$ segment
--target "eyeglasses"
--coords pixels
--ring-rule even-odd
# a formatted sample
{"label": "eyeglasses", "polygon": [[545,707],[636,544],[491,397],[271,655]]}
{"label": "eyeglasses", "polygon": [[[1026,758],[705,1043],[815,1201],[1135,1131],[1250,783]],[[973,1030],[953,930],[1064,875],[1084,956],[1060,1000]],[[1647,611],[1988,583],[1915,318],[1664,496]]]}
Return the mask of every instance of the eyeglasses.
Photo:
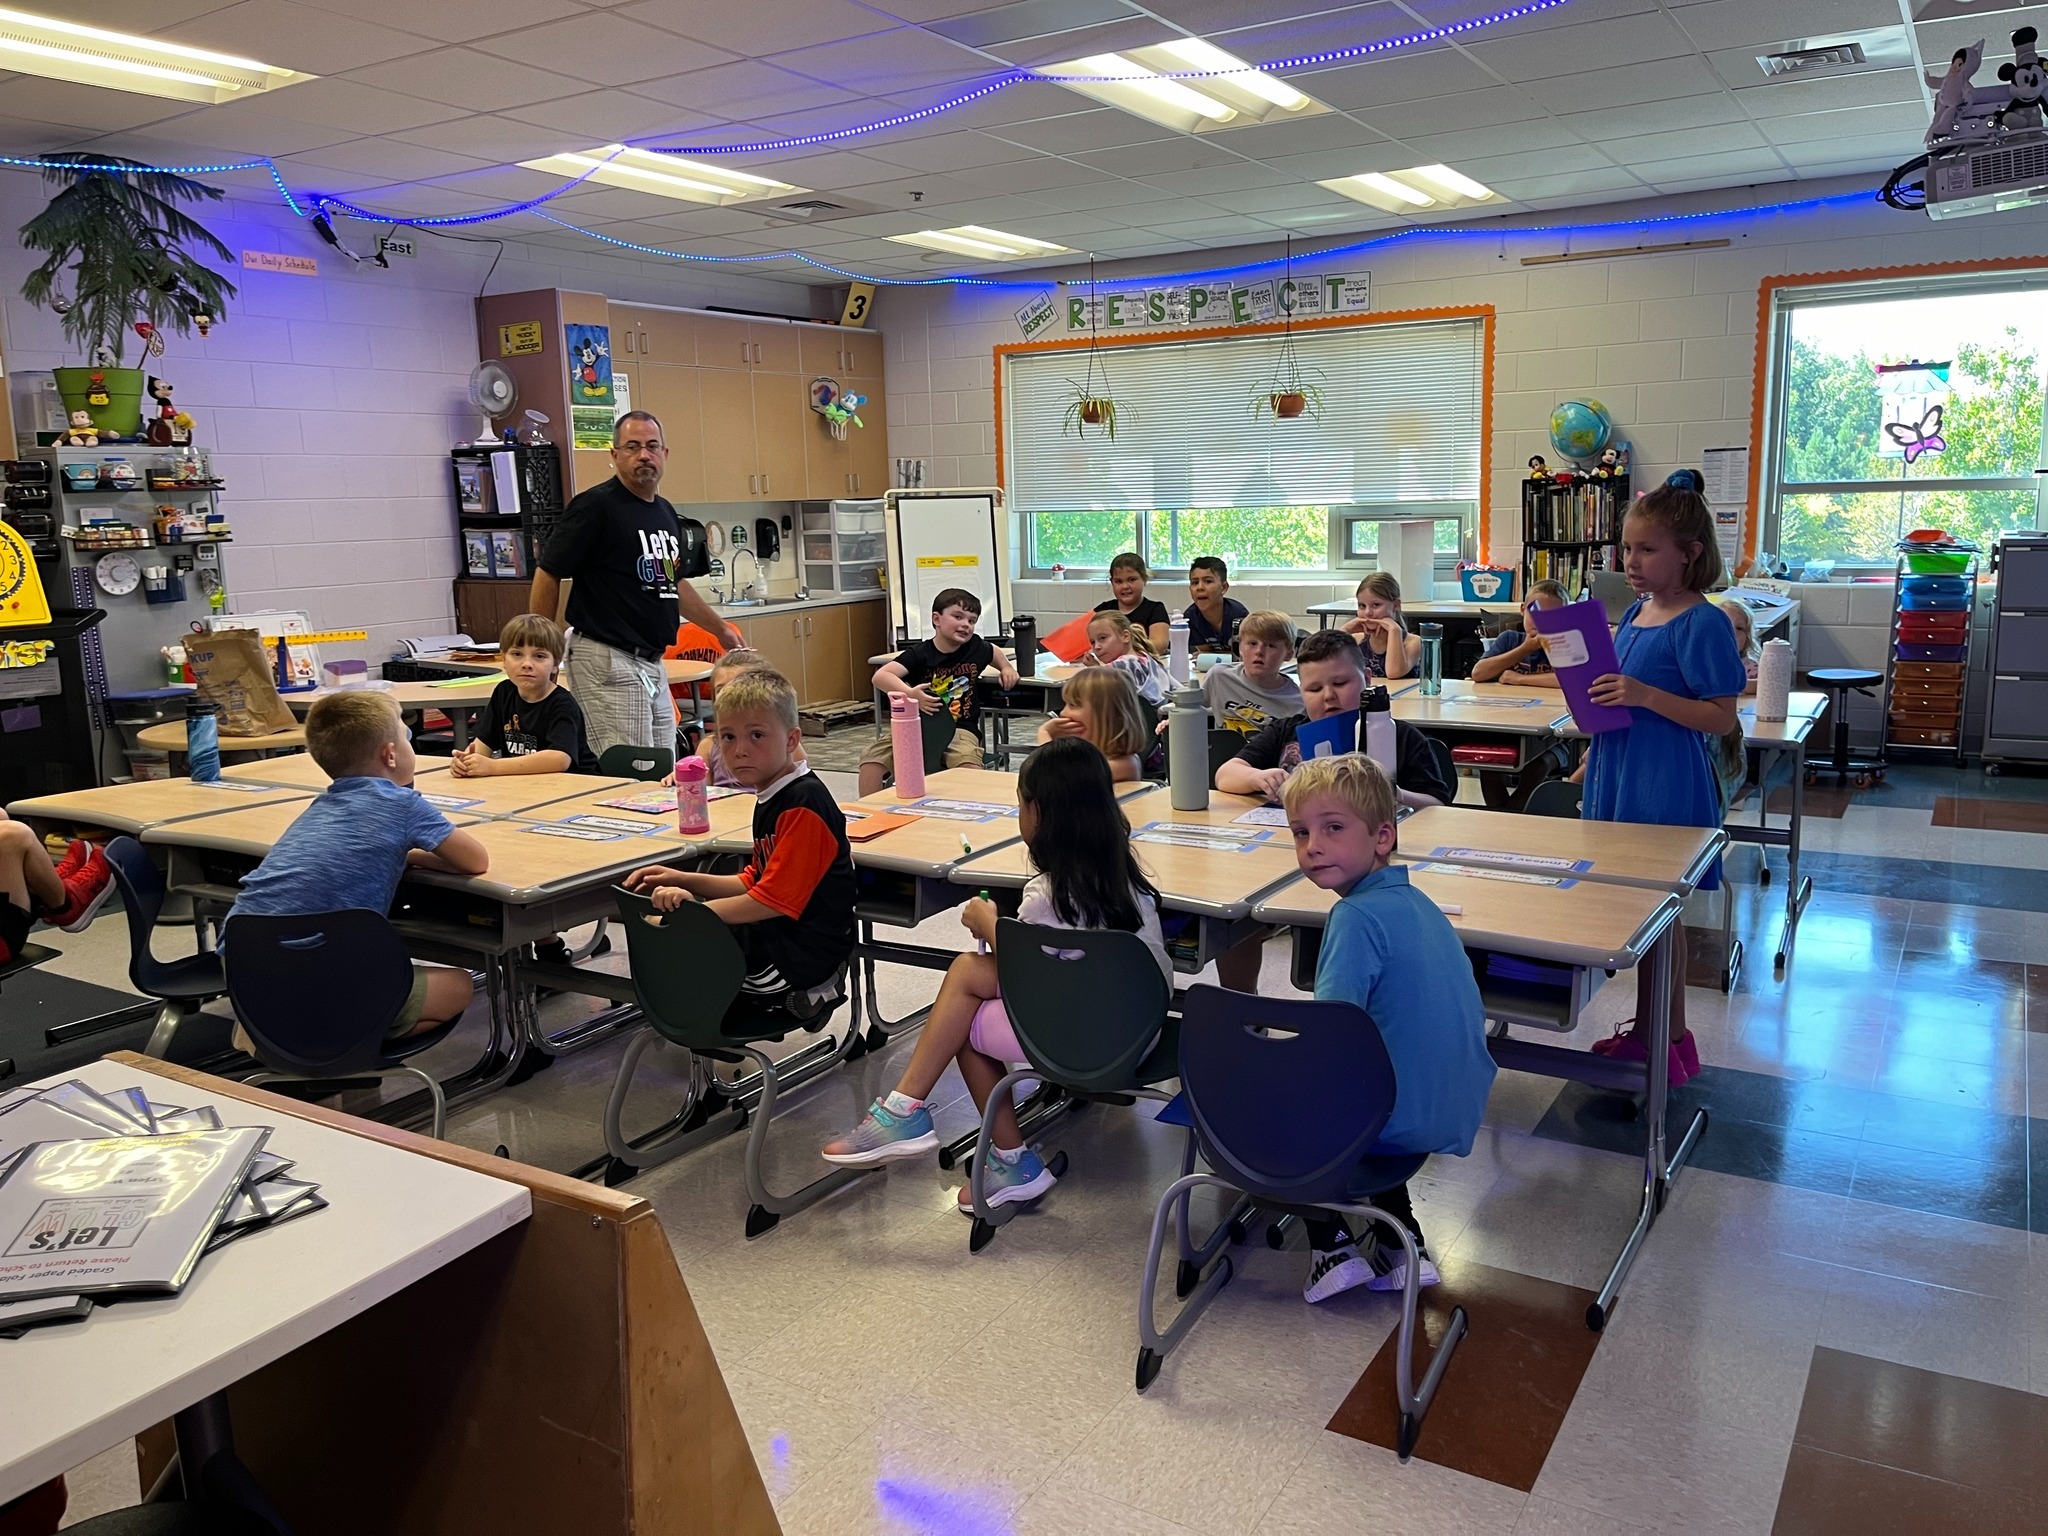
{"label": "eyeglasses", "polygon": [[643,451],[652,452],[660,452],[664,446],[660,440],[644,442],[629,439],[615,444],[613,451],[635,455]]}

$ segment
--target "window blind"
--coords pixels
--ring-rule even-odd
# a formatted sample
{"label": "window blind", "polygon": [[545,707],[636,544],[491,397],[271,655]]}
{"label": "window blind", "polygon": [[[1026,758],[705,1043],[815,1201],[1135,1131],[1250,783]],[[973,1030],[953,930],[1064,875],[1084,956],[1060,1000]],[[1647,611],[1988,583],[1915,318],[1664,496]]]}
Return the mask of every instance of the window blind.
{"label": "window blind", "polygon": [[1082,348],[1009,357],[1005,385],[1005,458],[1010,506],[1021,512],[1221,507],[1476,502],[1480,491],[1484,376],[1483,321],[1458,320],[1369,324],[1294,332],[1293,341],[1305,375],[1323,390],[1321,418],[1278,422],[1253,408],[1272,380],[1281,346],[1279,335],[1101,347],[1096,378],[1106,369],[1118,410],[1114,442],[1092,427],[1083,441],[1062,426],[1075,384],[1087,379],[1088,358]]}

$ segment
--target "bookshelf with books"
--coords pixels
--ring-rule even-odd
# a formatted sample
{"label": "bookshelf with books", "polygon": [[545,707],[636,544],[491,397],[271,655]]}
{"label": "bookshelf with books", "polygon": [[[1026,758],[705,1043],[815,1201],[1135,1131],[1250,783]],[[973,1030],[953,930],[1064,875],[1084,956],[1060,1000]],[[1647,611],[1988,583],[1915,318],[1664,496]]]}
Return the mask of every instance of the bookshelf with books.
{"label": "bookshelf with books", "polygon": [[1585,593],[1592,571],[1620,569],[1619,528],[1630,497],[1628,475],[1530,478],[1522,481],[1522,590],[1526,592],[1532,582],[1549,579],[1561,582],[1575,598]]}
{"label": "bookshelf with books", "polygon": [[450,452],[460,562],[454,593],[458,623],[466,633],[495,637],[505,617],[524,610],[525,594],[539,556],[564,506],[558,449],[549,443],[464,446]]}

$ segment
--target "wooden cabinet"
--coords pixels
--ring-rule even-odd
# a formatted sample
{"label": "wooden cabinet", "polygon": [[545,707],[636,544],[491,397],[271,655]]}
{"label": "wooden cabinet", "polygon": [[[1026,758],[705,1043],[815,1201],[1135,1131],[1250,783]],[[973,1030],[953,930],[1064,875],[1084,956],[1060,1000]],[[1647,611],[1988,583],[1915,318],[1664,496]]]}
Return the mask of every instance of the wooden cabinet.
{"label": "wooden cabinet", "polygon": [[851,442],[833,437],[826,420],[812,412],[803,432],[803,448],[805,463],[805,500],[822,500],[841,498],[850,494],[851,478]]}
{"label": "wooden cabinet", "polygon": [[806,434],[813,429],[814,413],[809,411],[806,384],[801,375],[757,373],[752,376],[755,457],[759,478],[758,496],[765,499],[796,500],[806,495]]}
{"label": "wooden cabinet", "polygon": [[743,373],[699,368],[700,412],[703,445],[704,499],[711,502],[736,502],[756,499],[759,475],[755,460],[755,404],[749,376]]}
{"label": "wooden cabinet", "polygon": [[698,503],[713,499],[708,490],[701,398],[702,376],[697,368],[651,361],[613,368],[615,373],[628,378],[631,406],[652,413],[660,423],[670,455],[660,490],[673,504]]}
{"label": "wooden cabinet", "polygon": [[692,313],[686,317],[693,336],[698,367],[707,369],[749,371],[753,368],[750,329],[746,320],[733,317]]}
{"label": "wooden cabinet", "polygon": [[845,382],[857,378],[879,380],[883,374],[881,337],[875,333],[847,328],[819,326],[797,327],[802,370],[807,374],[825,374]]}
{"label": "wooden cabinet", "polygon": [[457,627],[460,632],[484,642],[495,641],[509,620],[528,611],[530,582],[514,580],[458,578],[453,583]]}
{"label": "wooden cabinet", "polygon": [[874,665],[867,659],[890,650],[886,601],[878,599],[844,605],[848,615],[849,637],[848,644],[855,690],[847,696],[856,698],[867,697]]}
{"label": "wooden cabinet", "polygon": [[771,611],[738,621],[738,627],[750,647],[760,652],[775,669],[791,681],[801,702],[807,702],[805,675],[805,660],[801,613]]}
{"label": "wooden cabinet", "polygon": [[842,604],[808,610],[803,616],[806,672],[806,702],[824,703],[853,698],[853,663],[850,650],[847,610]]}
{"label": "wooden cabinet", "polygon": [[866,658],[884,649],[885,603],[876,601],[761,613],[736,621],[748,645],[760,651],[795,687],[800,703],[806,706],[866,697],[872,669]]}
{"label": "wooden cabinet", "polygon": [[755,371],[794,375],[804,371],[800,356],[799,327],[790,323],[748,322],[750,365]]}

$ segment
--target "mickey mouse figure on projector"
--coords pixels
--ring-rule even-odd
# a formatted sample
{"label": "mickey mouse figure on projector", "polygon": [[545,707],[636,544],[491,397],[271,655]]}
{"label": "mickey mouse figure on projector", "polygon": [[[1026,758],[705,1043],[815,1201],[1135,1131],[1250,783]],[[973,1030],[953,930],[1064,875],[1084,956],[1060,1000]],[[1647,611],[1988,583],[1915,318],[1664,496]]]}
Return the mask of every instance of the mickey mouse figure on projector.
{"label": "mickey mouse figure on projector", "polygon": [[2032,26],[2018,28],[2010,35],[2016,58],[1998,70],[1999,86],[1974,86],[1972,78],[1983,57],[1983,39],[1955,52],[1945,73],[1924,72],[1927,85],[1935,91],[1935,111],[1924,141],[1931,151],[1984,142],[2006,135],[2040,130],[2043,126],[2043,99],[2048,93],[2048,72],[2037,50],[2038,32]]}
{"label": "mickey mouse figure on projector", "polygon": [[[137,162],[110,156],[50,155],[39,160],[45,182],[58,189],[44,209],[20,229],[21,244],[46,256],[23,280],[22,298],[58,313],[64,333],[93,364],[55,369],[57,388],[75,440],[80,412],[99,442],[141,436],[145,370],[120,366],[131,329],[149,356],[161,355],[166,329],[188,336],[194,327],[211,328],[237,290],[190,252],[196,247],[223,263],[233,260],[230,250],[177,205],[221,200],[223,191]],[[177,432],[179,419],[165,389],[158,401],[158,422]],[[68,269],[71,295],[58,286]]]}

